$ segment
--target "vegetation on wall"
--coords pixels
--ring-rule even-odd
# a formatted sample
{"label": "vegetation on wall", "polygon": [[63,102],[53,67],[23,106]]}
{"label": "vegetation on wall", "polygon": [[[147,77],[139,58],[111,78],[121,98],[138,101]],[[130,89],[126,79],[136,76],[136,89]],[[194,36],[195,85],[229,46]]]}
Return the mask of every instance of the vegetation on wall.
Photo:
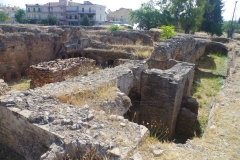
{"label": "vegetation on wall", "polygon": [[165,40],[174,36],[177,34],[174,30],[174,26],[162,26],[161,29],[160,34],[161,32],[161,40]]}

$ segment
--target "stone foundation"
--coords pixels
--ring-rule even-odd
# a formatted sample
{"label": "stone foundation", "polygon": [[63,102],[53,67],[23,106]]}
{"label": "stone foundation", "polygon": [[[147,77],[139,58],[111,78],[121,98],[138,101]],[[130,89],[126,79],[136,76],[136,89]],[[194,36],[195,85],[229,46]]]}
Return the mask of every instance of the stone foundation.
{"label": "stone foundation", "polygon": [[[41,88],[20,93],[18,92],[2,97],[0,108],[1,126],[0,142],[6,145],[21,155],[28,159],[64,159],[68,155],[76,159],[78,152],[83,152],[88,148],[92,147],[96,148],[97,153],[103,157],[106,156],[117,159],[123,159],[128,157],[131,152],[148,134],[148,130],[143,126],[125,120],[121,115],[126,113],[131,104],[129,100],[126,96],[133,87],[140,91],[138,81],[133,81],[138,78],[142,70],[146,69],[146,62],[135,61],[118,66],[112,69],[105,69],[94,75],[90,75],[86,77],[76,77],[71,80],[58,83],[54,83],[48,84]],[[65,96],[70,94],[75,95],[84,91],[95,91],[100,87],[107,84],[112,84],[119,87],[114,101],[105,100],[97,101],[94,105],[86,104],[83,106],[78,106],[62,103],[54,97],[57,95]],[[112,104],[117,103],[117,105]]]}
{"label": "stone foundation", "polygon": [[176,124],[178,115],[181,105],[182,99],[185,97],[190,96],[190,92],[194,75],[194,64],[184,63],[180,62],[171,68],[167,70],[163,70],[153,69],[147,70],[142,73],[141,82],[141,99],[139,121],[141,123],[150,123],[155,120],[158,123],[163,123],[166,128],[167,126],[169,133],[167,138],[173,138],[175,131]]}
{"label": "stone foundation", "polygon": [[58,59],[54,61],[47,62],[43,62],[36,65],[32,65],[29,69],[29,76],[31,80],[31,83],[30,88],[40,87],[44,85],[49,83],[60,82],[66,80],[66,78],[74,77],[88,72],[94,69],[95,65],[95,61],[91,59],[83,58],[72,58],[70,59],[66,59],[64,60]]}

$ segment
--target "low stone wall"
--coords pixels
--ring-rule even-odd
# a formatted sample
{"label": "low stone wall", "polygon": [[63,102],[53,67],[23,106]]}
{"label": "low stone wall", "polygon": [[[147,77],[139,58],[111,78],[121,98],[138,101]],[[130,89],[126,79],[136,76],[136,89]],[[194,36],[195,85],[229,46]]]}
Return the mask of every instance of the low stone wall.
{"label": "low stone wall", "polygon": [[77,76],[88,72],[94,69],[95,65],[96,62],[94,60],[85,58],[69,58],[71,59],[66,59],[64,60],[58,59],[54,61],[44,62],[40,63],[36,65],[32,65],[29,69],[29,76],[31,80],[31,83],[30,88],[40,87],[46,84],[51,83],[64,81],[66,78],[71,77]]}
{"label": "low stone wall", "polygon": [[152,34],[150,37],[150,31],[149,33],[134,31],[88,31],[90,32],[85,32],[83,35],[83,37],[93,39],[97,41],[98,41],[110,44],[130,45],[138,45],[149,46],[153,46],[153,38],[155,38]]}
{"label": "low stone wall", "polygon": [[[130,106],[130,103],[126,104],[126,97],[133,88],[140,91],[140,77],[143,70],[147,69],[146,61],[133,61],[113,68],[102,70],[94,75],[90,75],[85,77],[80,76],[64,82],[47,84],[44,87],[26,91],[21,93],[17,92],[7,96],[1,97],[0,112],[0,142],[12,149],[29,160],[36,159],[64,159],[68,155],[74,159],[79,157],[76,156],[83,153],[90,147],[95,147],[96,153],[103,157],[107,155],[112,159],[124,159],[128,157],[131,152],[148,134],[146,127],[125,120],[122,116]],[[93,106],[89,105],[79,106],[64,104],[54,97],[57,95],[75,95],[84,91],[96,91],[98,87],[104,86],[108,84],[115,84],[118,88],[116,98],[113,102],[106,100],[97,103]],[[97,108],[100,104],[104,104],[98,108]],[[113,104],[119,101],[117,105]]]}
{"label": "low stone wall", "polygon": [[[163,63],[171,59],[193,63],[202,56],[205,52],[205,48],[208,43],[204,40],[195,40],[192,36],[186,35],[179,35],[175,37],[174,37],[163,42],[159,42],[155,43],[154,48],[154,49],[150,58],[150,61],[155,61],[163,62]],[[158,68],[161,69],[161,66]],[[156,67],[156,65],[153,66]]]}
{"label": "low stone wall", "polygon": [[0,34],[0,64],[1,62],[0,71],[0,77],[4,77],[4,79],[9,80],[12,78],[21,76],[26,74],[25,70],[32,65],[45,61],[48,61],[56,59],[56,56],[60,51],[62,47],[62,43],[71,39],[81,36],[83,30],[79,27],[64,26],[58,27],[47,27],[20,25],[0,25],[0,29],[2,30],[2,34]]}
{"label": "low stone wall", "polygon": [[212,52],[213,53],[221,53],[227,55],[228,51],[227,47],[223,44],[219,42],[209,42],[206,46],[205,52],[208,53]]}

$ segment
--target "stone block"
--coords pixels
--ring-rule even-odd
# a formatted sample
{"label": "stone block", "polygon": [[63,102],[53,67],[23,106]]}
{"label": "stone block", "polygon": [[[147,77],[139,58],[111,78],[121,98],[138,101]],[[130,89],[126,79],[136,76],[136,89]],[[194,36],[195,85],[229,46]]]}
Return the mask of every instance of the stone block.
{"label": "stone block", "polygon": [[189,96],[194,74],[194,65],[187,63],[178,63],[171,68],[167,70],[163,70],[153,69],[147,70],[142,73],[141,84],[141,95],[140,114],[139,118],[141,123],[150,123],[154,121],[158,123],[163,123],[163,126],[168,128],[169,133],[167,138],[173,138],[175,131],[178,113],[180,109],[183,97]]}
{"label": "stone block", "polygon": [[182,109],[179,112],[177,122],[176,129],[176,133],[180,135],[184,135],[188,137],[193,137],[195,134],[196,127],[197,121],[197,114],[196,114],[192,112],[188,109],[184,108],[180,108]]}
{"label": "stone block", "polygon": [[95,65],[95,61],[87,58],[80,57],[78,58],[74,58],[62,60],[57,59],[56,61],[43,62],[36,65],[32,65],[29,69],[29,76],[31,80],[30,84],[30,88],[40,87],[46,84],[51,83],[64,81],[67,78],[77,76],[88,72],[94,69]]}
{"label": "stone block", "polygon": [[189,109],[189,110],[197,115],[198,115],[199,104],[198,103],[196,99],[191,97],[189,97],[185,99],[182,101],[182,108],[184,108]]}

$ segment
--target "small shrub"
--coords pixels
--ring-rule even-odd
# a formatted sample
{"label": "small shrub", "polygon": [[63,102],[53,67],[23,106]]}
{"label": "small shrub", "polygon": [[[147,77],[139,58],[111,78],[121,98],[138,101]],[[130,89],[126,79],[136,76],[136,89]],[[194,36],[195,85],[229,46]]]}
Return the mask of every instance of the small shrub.
{"label": "small shrub", "polygon": [[133,26],[127,26],[128,29],[133,29]]}
{"label": "small shrub", "polygon": [[162,26],[161,29],[160,34],[161,32],[161,39],[159,39],[163,41],[174,36],[177,34],[174,30],[174,26]]}
{"label": "small shrub", "polygon": [[108,30],[111,31],[120,31],[121,30],[119,26],[117,25],[112,25],[108,27]]}

